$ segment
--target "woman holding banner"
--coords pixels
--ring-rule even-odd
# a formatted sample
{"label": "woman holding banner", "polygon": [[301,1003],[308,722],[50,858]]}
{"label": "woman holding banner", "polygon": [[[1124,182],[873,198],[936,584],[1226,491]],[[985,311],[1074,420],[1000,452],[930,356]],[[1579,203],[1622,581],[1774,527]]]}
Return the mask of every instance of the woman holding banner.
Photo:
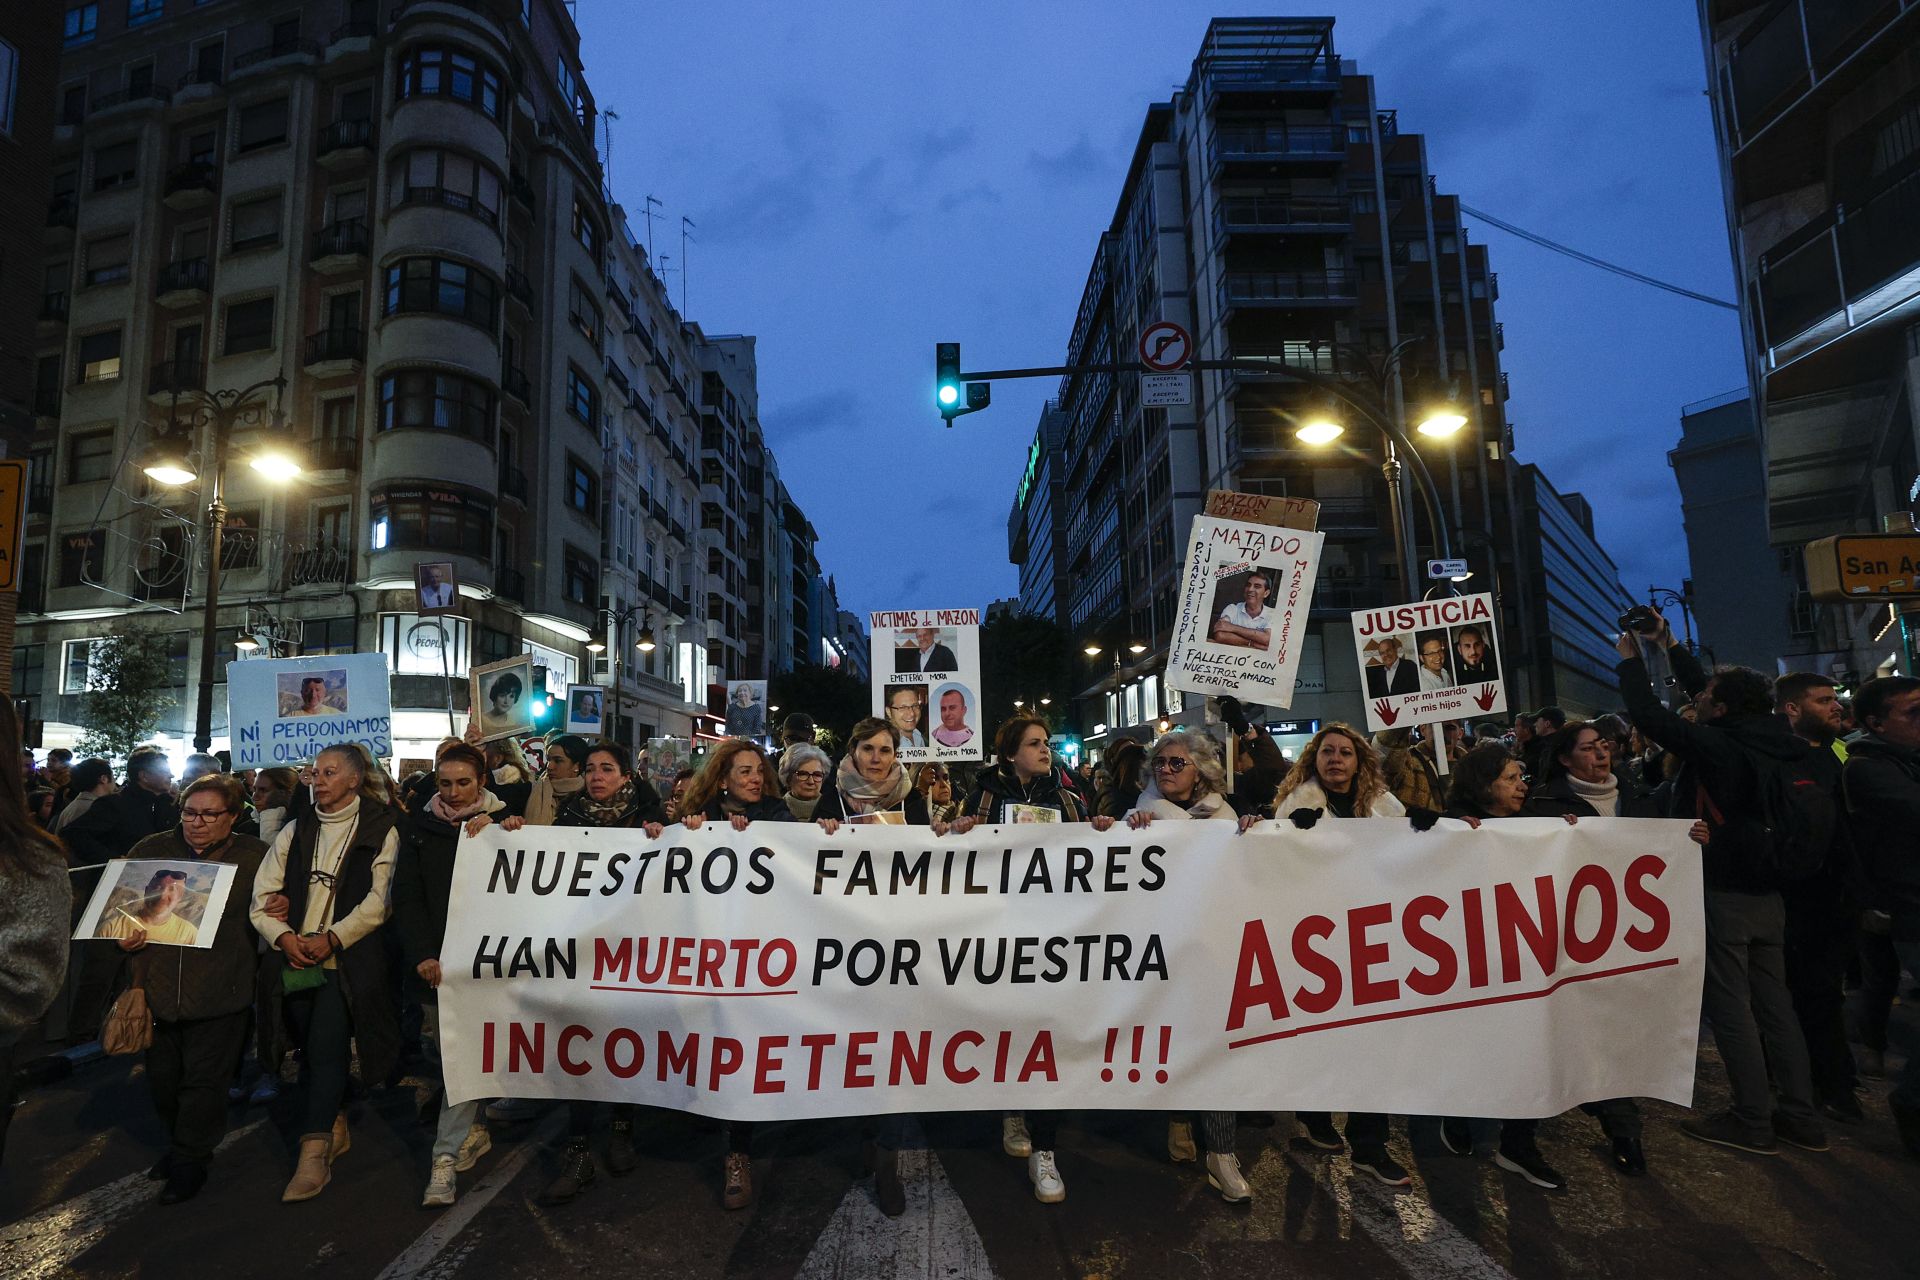
{"label": "woman holding banner", "polygon": [[[1409,813],[1388,787],[1380,757],[1360,730],[1341,722],[1331,722],[1315,735],[1282,781],[1275,798],[1275,819],[1289,821],[1296,829],[1311,829],[1323,814],[1338,818],[1401,818]],[[1411,1175],[1387,1153],[1390,1117],[1377,1113],[1349,1113],[1344,1141],[1328,1112],[1295,1112],[1311,1146],[1334,1153],[1351,1144],[1353,1166],[1394,1187],[1410,1185]],[[1419,810],[1413,822],[1418,829],[1429,828],[1439,815],[1430,810]],[[1244,830],[1254,819],[1242,819]]]}
{"label": "woman holding banner", "polygon": [[784,792],[784,801],[795,819],[804,822],[813,821],[833,766],[830,758],[824,751],[810,743],[795,743],[781,753],[777,767],[777,773]]}
{"label": "woman holding banner", "polygon": [[[1225,769],[1213,739],[1205,733],[1177,730],[1161,735],[1148,752],[1148,780],[1134,808],[1125,816],[1129,827],[1139,831],[1157,820],[1237,820],[1227,799]],[[1235,1151],[1238,1115],[1230,1111],[1199,1112],[1208,1183],[1230,1204],[1250,1200],[1253,1191],[1241,1171]],[[1197,1159],[1191,1120],[1169,1120],[1167,1143],[1170,1158],[1178,1164]]]}
{"label": "woman holding banner", "polygon": [[526,802],[525,824],[540,826],[553,824],[560,806],[583,791],[586,783],[581,771],[588,749],[587,739],[577,735],[561,733],[548,741],[545,750],[545,771],[533,783]]}
{"label": "woman holding banner", "polygon": [[[1034,717],[1016,716],[1002,724],[994,736],[996,763],[981,773],[974,790],[950,830],[962,835],[978,824],[995,825],[1028,822],[1090,822],[1096,831],[1111,829],[1116,819],[1108,815],[1088,816],[1084,803],[1053,767],[1048,724]],[[1025,1155],[1035,1196],[1043,1203],[1063,1202],[1067,1192],[1055,1158],[1058,1112],[1036,1112],[1003,1117],[1003,1148],[1009,1155]]]}
{"label": "woman holding banner", "polygon": [[896,757],[901,742],[900,729],[889,721],[867,716],[854,725],[848,738],[852,745],[835,770],[833,784],[813,814],[831,834],[839,822],[899,824],[933,826],[924,793],[915,789],[905,766]]}

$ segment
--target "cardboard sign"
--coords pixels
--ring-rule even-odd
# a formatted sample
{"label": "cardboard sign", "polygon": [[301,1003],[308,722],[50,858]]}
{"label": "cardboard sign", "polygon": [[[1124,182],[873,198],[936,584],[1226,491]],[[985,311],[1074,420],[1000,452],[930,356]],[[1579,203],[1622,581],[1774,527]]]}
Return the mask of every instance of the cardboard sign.
{"label": "cardboard sign", "polygon": [[312,758],[324,747],[344,743],[362,744],[378,759],[392,756],[389,672],[385,654],[365,653],[236,661],[227,665],[229,731],[234,770],[296,765]]}
{"label": "cardboard sign", "polygon": [[1182,572],[1181,601],[1171,640],[1164,681],[1169,688],[1215,696],[1231,695],[1247,702],[1279,707],[1290,706],[1308,622],[1313,588],[1324,534],[1287,527],[1200,516],[1195,518]]}
{"label": "cardboard sign", "polygon": [[1224,490],[1209,490],[1203,515],[1246,523],[1309,530],[1316,529],[1319,504],[1309,499],[1250,494]]}
{"label": "cardboard sign", "polygon": [[1363,681],[1368,728],[1375,730],[1485,716],[1507,709],[1495,631],[1493,595],[1484,593],[1355,612],[1352,616],[1353,634]]}
{"label": "cardboard sign", "polygon": [[901,733],[898,758],[907,763],[926,761],[978,761],[986,759],[988,730],[982,722],[978,609],[873,612],[870,616],[873,715],[889,720]]}

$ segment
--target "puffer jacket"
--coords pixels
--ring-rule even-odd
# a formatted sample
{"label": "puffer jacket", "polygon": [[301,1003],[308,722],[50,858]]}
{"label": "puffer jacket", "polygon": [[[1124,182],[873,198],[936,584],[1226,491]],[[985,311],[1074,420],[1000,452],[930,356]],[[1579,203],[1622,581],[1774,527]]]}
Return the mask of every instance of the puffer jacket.
{"label": "puffer jacket", "polygon": [[1864,874],[1871,906],[1893,914],[1897,936],[1920,937],[1920,752],[1896,746],[1870,734],[1851,741],[1843,771],[1843,795],[1846,818]]}

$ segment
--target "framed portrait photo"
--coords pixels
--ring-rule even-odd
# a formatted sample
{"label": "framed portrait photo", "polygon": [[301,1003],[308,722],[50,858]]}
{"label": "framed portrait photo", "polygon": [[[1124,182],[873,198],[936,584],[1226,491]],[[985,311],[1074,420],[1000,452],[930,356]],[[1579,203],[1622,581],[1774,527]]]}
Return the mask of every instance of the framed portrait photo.
{"label": "framed portrait photo", "polygon": [[430,561],[417,563],[415,567],[416,613],[422,617],[446,615],[458,611],[458,587],[456,567],[452,561]]}
{"label": "framed portrait photo", "polygon": [[533,700],[539,691],[535,688],[532,655],[524,654],[474,668],[470,676],[470,715],[472,723],[478,726],[480,741],[490,741],[506,737],[531,735],[535,727]]}

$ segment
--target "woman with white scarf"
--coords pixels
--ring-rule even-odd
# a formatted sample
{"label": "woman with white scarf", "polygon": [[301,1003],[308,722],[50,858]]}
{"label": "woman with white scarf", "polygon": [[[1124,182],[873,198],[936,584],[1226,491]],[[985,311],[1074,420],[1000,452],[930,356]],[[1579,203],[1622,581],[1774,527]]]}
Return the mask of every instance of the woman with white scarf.
{"label": "woman with white scarf", "polygon": [[[822,797],[812,816],[831,834],[842,821],[932,826],[924,794],[914,788],[906,767],[897,758],[900,736],[897,726],[876,717],[866,717],[854,725],[849,738],[850,746],[834,772],[833,785]],[[944,835],[944,823],[934,829]]]}
{"label": "woman with white scarf", "polygon": [[[1237,820],[1228,800],[1224,767],[1213,739],[1205,733],[1176,730],[1162,735],[1148,752],[1148,780],[1125,822],[1137,831],[1158,820]],[[1230,1203],[1246,1202],[1253,1195],[1236,1156],[1237,1114],[1231,1111],[1199,1112],[1208,1183]],[[1197,1157],[1191,1120],[1169,1120],[1167,1141],[1169,1157],[1177,1163],[1193,1162]]]}
{"label": "woman with white scarf", "polygon": [[1526,816],[1625,817],[1663,817],[1630,770],[1618,773],[1613,770],[1612,743],[1593,723],[1574,720],[1552,735],[1541,754],[1544,776],[1527,799]]}

